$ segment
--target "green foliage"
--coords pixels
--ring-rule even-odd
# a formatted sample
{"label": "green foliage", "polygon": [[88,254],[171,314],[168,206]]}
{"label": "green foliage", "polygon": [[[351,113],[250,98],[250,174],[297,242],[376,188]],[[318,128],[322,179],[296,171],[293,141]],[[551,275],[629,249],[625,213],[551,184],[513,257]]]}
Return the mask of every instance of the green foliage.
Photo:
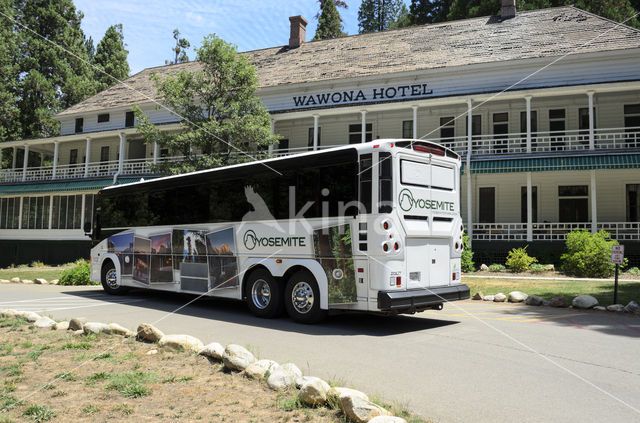
{"label": "green foliage", "polygon": [[165,60],[165,64],[176,64],[190,61],[187,54],[187,50],[190,46],[190,42],[185,38],[180,38],[180,33],[177,28],[173,30],[173,37],[177,44],[171,50],[175,52],[175,56],[173,61]]}
{"label": "green foliage", "polygon": [[471,244],[467,235],[463,233],[463,244],[464,248],[461,257],[461,271],[467,273],[476,271],[473,259],[474,252],[471,249]]}
{"label": "green foliage", "polygon": [[633,267],[629,269],[625,272],[625,273],[636,276],[640,276],[640,269],[637,267]]}
{"label": "green foliage", "polygon": [[334,0],[325,0],[318,18],[318,25],[316,33],[313,40],[318,40],[331,39],[345,36],[346,35],[343,31],[343,27],[340,16],[336,7],[336,4]]}
{"label": "green foliage", "polygon": [[566,245],[566,253],[562,254],[561,258],[563,271],[568,274],[580,277],[610,277],[615,269],[615,265],[611,263],[611,249],[612,245],[618,245],[618,242],[610,239],[610,234],[602,230],[593,234],[588,230],[577,229],[567,234]]}
{"label": "green foliage", "polygon": [[39,261],[32,261],[29,266],[35,268],[40,268],[45,267],[45,264],[43,262]]}
{"label": "green foliage", "polygon": [[390,24],[389,28],[390,30],[395,29],[404,28],[408,27],[412,25],[408,9],[404,3],[401,3],[400,7],[397,12],[395,21]]}
{"label": "green foliage", "polygon": [[152,382],[157,379],[157,375],[154,373],[132,372],[133,373],[108,374],[108,378],[110,381],[106,389],[116,390],[124,396],[128,398],[137,398],[148,395],[151,393],[150,389],[143,384],[147,382]]}
{"label": "green foliage", "polygon": [[498,272],[502,271],[506,269],[504,265],[498,264],[492,264],[488,266],[489,271],[492,272]]}
{"label": "green foliage", "polygon": [[128,77],[130,69],[127,60],[128,51],[124,47],[124,38],[121,24],[111,26],[107,29],[103,38],[97,45],[94,60],[94,64],[96,68],[95,78],[98,85],[97,89],[100,91],[105,89]]}
{"label": "green foliage", "polygon": [[452,1],[450,0],[411,0],[409,15],[409,20],[412,25],[421,25],[446,21]]}
{"label": "green foliage", "polygon": [[158,165],[157,170],[174,174],[220,166],[234,162],[251,160],[256,152],[266,149],[268,145],[276,142],[278,137],[271,134],[269,113],[257,95],[258,83],[255,67],[242,55],[237,54],[236,47],[213,35],[205,37],[202,47],[197,50],[197,59],[202,65],[201,70],[194,72],[181,71],[163,78],[154,75],[153,79],[164,104],[181,117],[182,132],[174,133],[159,130],[138,107],[135,111],[138,121],[138,132],[148,144],[157,141],[160,146],[183,155],[185,161]]}
{"label": "green foliage", "polygon": [[535,263],[531,264],[531,265],[529,270],[534,273],[541,273],[547,271],[547,267],[543,264]]}
{"label": "green foliage", "polygon": [[392,23],[396,21],[404,3],[402,0],[363,0],[358,11],[359,32],[364,33],[385,31],[389,29]]}
{"label": "green foliage", "polygon": [[506,262],[506,266],[510,269],[511,272],[517,273],[525,271],[529,269],[531,265],[539,261],[534,257],[530,257],[526,252],[528,245],[523,248],[515,248],[509,251]]}
{"label": "green foliage", "polygon": [[[18,99],[19,74],[17,65],[18,59],[18,44],[17,29],[13,23],[2,15],[0,15],[0,142],[10,140],[19,139],[21,130],[19,123],[20,110],[17,105]],[[14,0],[0,0],[0,12],[13,18],[17,13]],[[5,153],[2,158],[3,163],[0,163],[4,169],[10,166],[11,160],[9,156]]]}
{"label": "green foliage", "polygon": [[90,264],[86,261],[73,267],[69,269],[65,269],[62,273],[59,281],[59,285],[93,285],[97,284],[90,280]]}
{"label": "green foliage", "polygon": [[26,417],[30,417],[33,421],[38,423],[48,421],[55,417],[56,414],[50,409],[48,407],[44,406],[35,405],[31,405],[24,411],[23,415]]}

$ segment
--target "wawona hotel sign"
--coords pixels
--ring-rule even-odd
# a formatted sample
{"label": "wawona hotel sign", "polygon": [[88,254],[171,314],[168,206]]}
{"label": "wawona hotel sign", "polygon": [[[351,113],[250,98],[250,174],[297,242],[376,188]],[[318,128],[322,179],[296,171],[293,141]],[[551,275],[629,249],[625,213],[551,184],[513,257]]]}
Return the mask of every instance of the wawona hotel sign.
{"label": "wawona hotel sign", "polygon": [[300,108],[337,105],[353,104],[371,102],[379,102],[408,99],[413,98],[421,98],[431,95],[432,91],[425,82],[417,84],[413,84],[364,88],[360,89],[350,89],[298,95],[292,97],[293,103],[293,108]]}

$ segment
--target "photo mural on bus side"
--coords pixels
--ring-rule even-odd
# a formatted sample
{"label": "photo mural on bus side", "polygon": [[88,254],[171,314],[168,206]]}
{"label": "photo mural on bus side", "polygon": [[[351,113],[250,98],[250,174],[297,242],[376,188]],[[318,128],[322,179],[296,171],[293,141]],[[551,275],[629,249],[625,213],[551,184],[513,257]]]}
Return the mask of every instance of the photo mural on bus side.
{"label": "photo mural on bus side", "polygon": [[134,256],[133,279],[142,283],[149,284],[149,267],[151,248],[151,240],[137,236],[134,236]]}
{"label": "photo mural on bus side", "polygon": [[117,255],[120,263],[121,275],[132,275],[133,271],[134,233],[125,233],[114,235],[109,237],[107,242],[108,252],[113,253]]}
{"label": "photo mural on bus side", "polygon": [[350,225],[340,225],[336,226],[315,230],[313,236],[315,257],[321,265],[325,272],[329,283],[328,289],[329,295],[329,304],[348,303],[352,303],[357,301],[357,291],[354,264],[352,256],[352,247],[350,229]]}
{"label": "photo mural on bus side", "polygon": [[171,245],[171,233],[166,233],[150,236],[151,246],[150,282],[173,282],[172,252]]}
{"label": "photo mural on bus side", "polygon": [[172,234],[173,262],[175,270],[180,270],[180,263],[184,262],[195,263],[207,263],[206,238],[206,231],[200,230],[195,230],[173,229]]}
{"label": "photo mural on bus side", "polygon": [[229,228],[207,234],[206,238],[209,264],[210,289],[216,289],[234,287],[239,284],[236,250],[233,228]]}

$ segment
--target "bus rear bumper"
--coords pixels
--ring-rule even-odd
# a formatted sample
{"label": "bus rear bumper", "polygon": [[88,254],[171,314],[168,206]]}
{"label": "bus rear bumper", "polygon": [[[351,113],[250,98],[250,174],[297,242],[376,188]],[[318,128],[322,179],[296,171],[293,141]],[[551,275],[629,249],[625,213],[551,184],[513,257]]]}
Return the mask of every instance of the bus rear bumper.
{"label": "bus rear bumper", "polygon": [[378,292],[378,309],[382,311],[402,313],[419,311],[439,305],[445,302],[468,299],[470,295],[469,287],[463,284],[451,286],[437,287],[427,289],[423,289],[393,292]]}

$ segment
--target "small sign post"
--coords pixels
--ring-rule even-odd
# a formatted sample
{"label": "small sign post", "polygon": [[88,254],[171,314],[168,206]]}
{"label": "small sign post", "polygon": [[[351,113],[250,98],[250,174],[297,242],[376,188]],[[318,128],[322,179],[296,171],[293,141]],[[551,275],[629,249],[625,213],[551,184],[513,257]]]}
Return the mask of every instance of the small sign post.
{"label": "small sign post", "polygon": [[614,298],[614,304],[617,304],[618,287],[618,283],[619,265],[624,263],[624,245],[613,245],[611,252],[611,262],[615,264],[615,275]]}

